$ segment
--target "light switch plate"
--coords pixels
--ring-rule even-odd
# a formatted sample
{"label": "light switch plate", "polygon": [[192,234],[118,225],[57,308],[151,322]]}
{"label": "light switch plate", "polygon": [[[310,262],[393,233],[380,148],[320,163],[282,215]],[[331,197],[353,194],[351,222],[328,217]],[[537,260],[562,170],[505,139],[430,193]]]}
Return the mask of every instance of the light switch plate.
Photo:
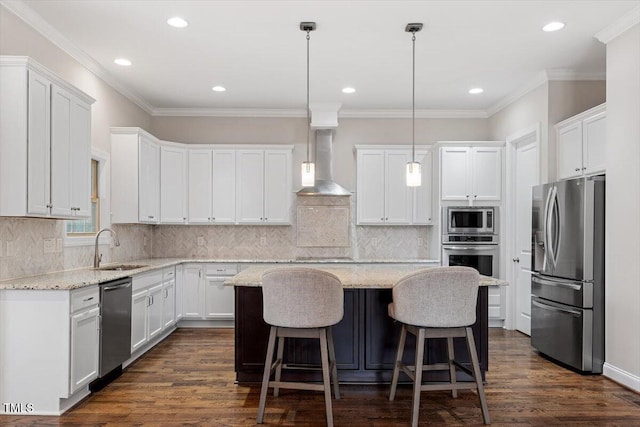
{"label": "light switch plate", "polygon": [[44,239],[43,244],[44,253],[46,254],[55,252],[56,244],[56,240],[55,238],[51,238],[49,239]]}
{"label": "light switch plate", "polygon": [[6,244],[6,257],[11,257],[15,256],[15,242],[13,241],[7,241]]}
{"label": "light switch plate", "polygon": [[60,253],[61,252],[63,247],[62,240],[63,239],[59,238],[56,241],[56,252]]}
{"label": "light switch plate", "polygon": [[198,236],[197,239],[197,245],[200,246],[204,246],[204,237],[202,236]]}
{"label": "light switch plate", "polygon": [[267,240],[265,236],[261,236],[263,237],[260,237],[260,245],[262,246],[266,246],[267,242]]}

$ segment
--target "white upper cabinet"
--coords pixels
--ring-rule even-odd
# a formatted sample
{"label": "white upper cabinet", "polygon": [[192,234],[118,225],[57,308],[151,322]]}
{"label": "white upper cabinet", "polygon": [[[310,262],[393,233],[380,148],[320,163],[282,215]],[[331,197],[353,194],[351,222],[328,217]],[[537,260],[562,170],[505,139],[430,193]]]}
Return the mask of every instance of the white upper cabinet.
{"label": "white upper cabinet", "polygon": [[213,182],[212,173],[212,150],[208,149],[190,149],[188,152],[188,203],[189,223],[207,223],[211,222],[212,212],[212,186]]}
{"label": "white upper cabinet", "polygon": [[170,146],[162,146],[160,156],[160,223],[187,223],[187,152],[185,148]]}
{"label": "white upper cabinet", "polygon": [[158,223],[160,206],[160,147],[156,138],[139,128],[111,128],[111,161],[112,165],[111,180],[111,199],[112,223]]}
{"label": "white upper cabinet", "polygon": [[212,152],[213,171],[212,175],[213,179],[212,188],[212,209],[211,222],[218,224],[234,224],[236,220],[236,151],[231,149],[219,150],[215,148]]}
{"label": "white upper cabinet", "polygon": [[488,201],[500,201],[502,193],[502,148],[495,146],[445,146],[440,149],[441,199],[445,201],[464,201],[471,205],[475,202]]}
{"label": "white upper cabinet", "polygon": [[558,179],[565,179],[604,172],[606,167],[606,106],[603,104],[556,124],[557,142],[557,171]]}
{"label": "white upper cabinet", "polygon": [[0,61],[0,136],[0,216],[33,216],[57,218],[74,218],[90,216],[90,194],[91,105],[94,100],[35,62],[25,57],[1,56]]}
{"label": "white upper cabinet", "polygon": [[238,224],[290,224],[290,206],[292,194],[291,185],[291,149],[285,150],[238,150],[236,162],[236,211]]}
{"label": "white upper cabinet", "polygon": [[422,186],[415,188],[406,187],[406,164],[412,160],[411,149],[399,148],[382,149],[357,147],[357,192],[356,196],[357,210],[357,224],[362,225],[386,225],[431,224],[431,174],[432,168],[430,151],[422,149],[416,151],[416,161],[420,162],[422,167]]}
{"label": "white upper cabinet", "polygon": [[232,149],[189,149],[189,156],[188,180],[189,196],[189,223],[203,223],[234,224],[236,220],[236,205],[235,201],[236,193],[236,151]]}

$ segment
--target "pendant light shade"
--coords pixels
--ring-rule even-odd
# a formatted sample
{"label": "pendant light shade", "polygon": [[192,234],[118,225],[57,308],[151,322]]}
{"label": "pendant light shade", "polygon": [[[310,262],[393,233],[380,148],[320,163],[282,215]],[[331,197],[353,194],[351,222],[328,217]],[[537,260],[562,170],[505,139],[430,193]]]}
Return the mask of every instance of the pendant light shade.
{"label": "pendant light shade", "polygon": [[406,186],[413,187],[421,186],[421,166],[419,162],[416,162],[415,153],[415,38],[416,40],[415,33],[420,31],[423,27],[423,23],[408,23],[404,31],[412,33],[412,43],[413,47],[412,64],[412,141],[412,161],[407,163],[406,168]]}
{"label": "pendant light shade", "polygon": [[300,30],[306,32],[307,47],[306,66],[307,73],[306,100],[307,124],[307,154],[306,161],[301,164],[301,185],[304,187],[311,187],[315,185],[315,164],[310,161],[310,137],[309,135],[311,131],[310,126],[309,89],[309,50],[310,32],[315,30],[316,26],[315,22],[300,22]]}

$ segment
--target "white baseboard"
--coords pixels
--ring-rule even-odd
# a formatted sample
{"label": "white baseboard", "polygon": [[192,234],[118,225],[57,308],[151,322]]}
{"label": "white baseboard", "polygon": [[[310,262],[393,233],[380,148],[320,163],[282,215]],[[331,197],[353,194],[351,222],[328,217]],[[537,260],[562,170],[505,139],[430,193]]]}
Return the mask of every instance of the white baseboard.
{"label": "white baseboard", "polygon": [[625,371],[606,362],[605,362],[603,366],[603,375],[618,383],[631,389],[637,392],[640,392],[640,377]]}

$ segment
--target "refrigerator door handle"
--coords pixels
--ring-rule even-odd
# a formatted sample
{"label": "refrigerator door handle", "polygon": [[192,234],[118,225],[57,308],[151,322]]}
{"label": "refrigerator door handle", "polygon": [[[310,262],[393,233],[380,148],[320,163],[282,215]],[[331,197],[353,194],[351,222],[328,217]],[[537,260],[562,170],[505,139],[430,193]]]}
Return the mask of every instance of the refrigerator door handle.
{"label": "refrigerator door handle", "polygon": [[553,193],[554,187],[552,186],[547,194],[545,203],[544,216],[543,232],[544,236],[544,261],[542,269],[543,271],[547,271],[547,263],[551,269],[552,267],[552,263],[550,257],[552,249],[552,243],[550,235],[551,230],[550,227],[550,219],[551,201]]}
{"label": "refrigerator door handle", "polygon": [[540,303],[534,300],[532,300],[532,304],[542,309],[570,314],[577,317],[581,317],[583,315],[580,311],[568,309],[560,308]]}
{"label": "refrigerator door handle", "polygon": [[[555,185],[551,189],[548,199],[547,210],[546,233],[546,249],[548,247],[549,261],[551,267],[555,268],[557,261],[558,238],[557,235],[558,231],[557,216],[558,203],[557,202],[557,189]],[[555,223],[556,227],[552,227]]]}
{"label": "refrigerator door handle", "polygon": [[561,282],[550,280],[544,279],[535,275],[531,278],[533,282],[543,285],[555,286],[560,287],[570,288],[570,289],[579,291],[584,288],[579,284],[569,283],[565,282]]}

